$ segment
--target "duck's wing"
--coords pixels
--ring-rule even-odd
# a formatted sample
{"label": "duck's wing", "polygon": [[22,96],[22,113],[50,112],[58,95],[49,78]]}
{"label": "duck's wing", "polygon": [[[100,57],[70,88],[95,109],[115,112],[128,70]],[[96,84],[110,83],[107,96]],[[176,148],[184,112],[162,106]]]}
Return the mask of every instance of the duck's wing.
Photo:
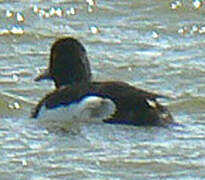
{"label": "duck's wing", "polygon": [[92,91],[99,91],[99,93],[105,94],[107,93],[114,96],[120,96],[118,97],[125,96],[135,96],[139,98],[146,98],[151,100],[155,100],[158,98],[165,98],[172,99],[172,97],[167,96],[158,94],[156,93],[149,92],[141,89],[136,88],[133,86],[127,83],[119,81],[110,81],[108,82],[93,82],[92,85],[94,90]]}
{"label": "duck's wing", "polygon": [[167,97],[145,91],[134,87],[126,83],[122,82],[114,81],[116,82],[95,82],[91,85],[94,86],[90,88],[90,92],[98,94],[104,97],[110,98],[116,105],[117,109],[116,113],[109,119],[105,120],[105,122],[110,123],[130,124],[133,125],[158,125],[165,124],[169,123],[173,121],[173,119],[167,108],[162,106],[157,102],[157,98],[163,98]]}

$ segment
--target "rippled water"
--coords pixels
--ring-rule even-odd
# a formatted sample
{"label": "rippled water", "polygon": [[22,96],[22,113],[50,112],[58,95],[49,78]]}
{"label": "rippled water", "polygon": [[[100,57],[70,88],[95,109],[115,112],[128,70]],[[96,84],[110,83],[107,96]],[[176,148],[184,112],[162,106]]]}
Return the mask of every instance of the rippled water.
{"label": "rippled water", "polygon": [[[0,113],[1,117],[0,126],[0,180],[14,179],[19,180],[44,180],[63,179],[67,180],[86,179],[132,180],[141,179],[205,179],[205,109],[205,81],[204,77],[205,69],[205,53],[204,49],[205,43],[205,9],[202,1],[182,1],[146,0],[112,1],[98,0],[93,5],[91,1],[51,0],[53,1],[34,0],[30,2],[17,0],[15,1],[0,1],[0,8]],[[175,97],[175,100],[164,100],[162,103],[168,106],[175,119],[181,126],[167,128],[149,127],[116,126],[105,124],[85,124],[80,126],[80,131],[76,134],[57,134],[49,132],[44,128],[39,126],[37,121],[29,118],[30,110],[40,98],[53,89],[53,84],[49,82],[36,83],[33,80],[42,68],[46,67],[48,63],[50,46],[58,38],[67,35],[79,38],[86,48],[92,65],[93,79],[104,80],[123,80],[143,89]]]}

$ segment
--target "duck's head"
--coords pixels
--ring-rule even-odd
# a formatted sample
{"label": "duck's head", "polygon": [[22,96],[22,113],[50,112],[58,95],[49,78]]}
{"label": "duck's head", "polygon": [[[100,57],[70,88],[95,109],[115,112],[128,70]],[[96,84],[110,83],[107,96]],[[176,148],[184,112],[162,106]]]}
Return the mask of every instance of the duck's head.
{"label": "duck's head", "polygon": [[91,79],[91,73],[90,66],[86,51],[82,44],[76,39],[71,37],[66,37],[68,38],[63,38],[56,41],[52,46],[50,54],[50,59],[49,66],[44,73],[40,74],[36,79],[35,77],[35,81],[39,81],[45,79],[49,79],[54,81],[55,83],[56,88],[70,84],[75,83],[85,82],[89,82]]}

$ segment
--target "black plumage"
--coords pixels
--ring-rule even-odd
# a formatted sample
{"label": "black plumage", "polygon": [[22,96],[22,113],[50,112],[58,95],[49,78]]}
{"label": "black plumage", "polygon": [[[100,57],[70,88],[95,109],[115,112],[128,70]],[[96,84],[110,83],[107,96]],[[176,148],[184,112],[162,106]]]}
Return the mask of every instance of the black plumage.
{"label": "black plumage", "polygon": [[108,119],[103,120],[105,123],[120,124],[155,126],[156,125],[165,125],[173,122],[173,118],[167,108],[162,106],[157,102],[157,98],[165,98],[163,96],[138,89],[124,82],[119,81],[99,82],[91,82],[91,75],[90,66],[85,49],[79,41],[73,38],[68,37],[68,38],[61,39],[55,42],[51,49],[50,64],[46,74],[40,76],[39,80],[47,78],[53,79],[57,89],[44,97],[38,104],[32,112],[32,117],[37,118],[40,110],[43,105],[48,109],[56,108],[62,106],[66,106],[72,103],[81,101],[84,97],[94,95],[111,99],[116,105],[116,112]]}

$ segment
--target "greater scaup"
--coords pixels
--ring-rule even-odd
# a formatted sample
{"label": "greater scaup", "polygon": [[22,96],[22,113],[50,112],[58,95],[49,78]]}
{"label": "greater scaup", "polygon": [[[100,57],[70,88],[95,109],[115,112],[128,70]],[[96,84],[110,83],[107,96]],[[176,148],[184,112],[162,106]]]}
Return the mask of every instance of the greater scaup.
{"label": "greater scaup", "polygon": [[[41,116],[43,112],[56,112],[59,120],[64,112],[73,111],[75,110],[71,110],[74,104],[76,107],[91,97],[90,103],[95,108],[91,110],[84,106],[83,107],[83,111],[89,109],[90,116],[86,117],[86,121],[89,121],[89,118],[98,117],[97,120],[101,119],[104,123],[133,125],[156,126],[163,126],[174,122],[170,113],[166,107],[164,107],[157,102],[157,98],[164,98],[164,96],[144,91],[136,88],[124,82],[119,81],[101,82],[91,82],[91,76],[90,67],[85,48],[83,46],[78,40],[70,37],[68,37],[56,41],[51,48],[50,63],[48,70],[44,74],[39,76],[36,80],[49,79],[53,79],[57,89],[45,96],[38,104],[33,111],[31,116],[34,118]],[[76,111],[78,115],[73,118],[75,122],[79,117],[83,118],[80,114],[81,111]],[[55,118],[57,123],[60,122],[55,115],[50,115]],[[66,110],[60,111],[60,108],[64,108]],[[95,111],[98,112],[97,115],[93,115]],[[70,115],[66,115],[68,119]],[[97,102],[98,106],[95,103]]]}

